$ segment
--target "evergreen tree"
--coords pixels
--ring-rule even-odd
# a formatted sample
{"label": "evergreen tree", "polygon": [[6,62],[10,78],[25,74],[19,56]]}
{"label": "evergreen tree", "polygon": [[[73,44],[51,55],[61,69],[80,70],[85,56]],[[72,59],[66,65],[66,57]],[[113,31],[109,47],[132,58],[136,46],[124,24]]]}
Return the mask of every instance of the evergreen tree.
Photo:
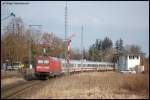
{"label": "evergreen tree", "polygon": [[117,55],[118,54],[122,53],[123,49],[123,41],[120,37],[120,39],[116,41],[115,47],[117,51]]}
{"label": "evergreen tree", "polygon": [[120,37],[119,44],[119,53],[122,53],[123,47],[123,41]]}
{"label": "evergreen tree", "polygon": [[115,44],[115,47],[118,55],[119,52],[119,41],[117,40]]}
{"label": "evergreen tree", "polygon": [[112,41],[107,37],[105,37],[102,44],[102,50],[105,51],[110,48],[112,48]]}
{"label": "evergreen tree", "polygon": [[109,53],[110,55],[112,54],[107,52],[111,52],[111,50],[110,50],[112,47],[112,43],[111,39],[110,39],[107,37],[105,37],[104,40],[99,40],[97,39],[95,43],[95,45],[94,43],[91,47],[90,45],[89,54],[89,60],[98,61],[104,61],[102,60],[107,61],[108,60]]}

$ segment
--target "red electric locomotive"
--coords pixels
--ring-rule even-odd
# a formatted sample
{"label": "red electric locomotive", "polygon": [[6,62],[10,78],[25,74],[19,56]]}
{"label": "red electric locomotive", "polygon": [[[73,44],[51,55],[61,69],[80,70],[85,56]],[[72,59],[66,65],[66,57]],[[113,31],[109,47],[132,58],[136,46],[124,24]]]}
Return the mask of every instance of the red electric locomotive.
{"label": "red electric locomotive", "polygon": [[35,62],[36,60],[35,65],[35,75],[37,78],[41,78],[42,77],[43,78],[52,77],[56,76],[61,75],[62,70],[61,67],[61,62],[60,61],[49,56],[41,56],[34,58],[36,59]]}

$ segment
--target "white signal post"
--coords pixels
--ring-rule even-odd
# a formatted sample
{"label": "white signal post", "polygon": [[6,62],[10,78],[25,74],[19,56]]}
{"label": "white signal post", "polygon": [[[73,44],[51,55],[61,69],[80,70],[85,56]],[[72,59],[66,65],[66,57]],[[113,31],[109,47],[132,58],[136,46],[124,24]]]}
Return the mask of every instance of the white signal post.
{"label": "white signal post", "polygon": [[76,34],[77,33],[72,33],[70,37],[67,39],[67,44],[68,42],[67,46],[68,50],[67,48],[68,52],[69,57],[68,55],[67,59],[68,58],[67,60],[69,65],[69,60],[71,48],[71,40]]}
{"label": "white signal post", "polygon": [[[67,47],[68,48],[67,50],[68,52],[67,61],[68,65],[70,61],[70,57],[71,45],[71,40],[76,34],[77,33],[72,33],[70,37],[67,39],[67,44],[68,42]],[[69,72],[69,65],[68,67],[68,74]]]}
{"label": "white signal post", "polygon": [[71,46],[71,40],[69,40],[68,43],[68,54],[67,61],[69,65],[70,56]]}

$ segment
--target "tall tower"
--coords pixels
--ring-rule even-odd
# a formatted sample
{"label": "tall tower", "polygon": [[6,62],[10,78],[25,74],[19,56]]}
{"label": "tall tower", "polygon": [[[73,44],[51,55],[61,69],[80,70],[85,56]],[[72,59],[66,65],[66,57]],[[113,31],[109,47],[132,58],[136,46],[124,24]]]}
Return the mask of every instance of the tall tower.
{"label": "tall tower", "polygon": [[[67,1],[66,1],[65,14],[65,65],[67,69]],[[69,72],[69,67],[68,69],[68,74]]]}

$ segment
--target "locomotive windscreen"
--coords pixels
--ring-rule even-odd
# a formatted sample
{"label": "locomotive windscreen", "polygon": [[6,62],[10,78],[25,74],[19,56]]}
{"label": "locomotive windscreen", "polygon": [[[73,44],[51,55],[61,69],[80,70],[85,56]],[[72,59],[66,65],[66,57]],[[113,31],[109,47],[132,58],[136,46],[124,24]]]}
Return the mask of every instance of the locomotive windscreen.
{"label": "locomotive windscreen", "polygon": [[36,62],[39,64],[49,64],[49,60],[42,60],[40,59]]}

